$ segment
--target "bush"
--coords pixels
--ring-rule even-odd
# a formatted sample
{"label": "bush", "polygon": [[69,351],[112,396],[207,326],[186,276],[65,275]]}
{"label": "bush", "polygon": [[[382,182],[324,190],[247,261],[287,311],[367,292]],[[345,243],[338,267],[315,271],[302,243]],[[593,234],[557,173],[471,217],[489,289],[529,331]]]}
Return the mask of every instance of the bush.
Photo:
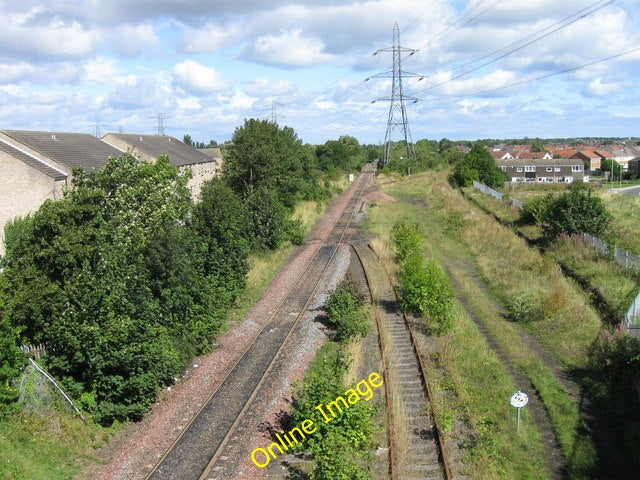
{"label": "bush", "polygon": [[398,222],[393,227],[391,233],[391,238],[395,246],[396,258],[399,263],[403,262],[408,256],[415,254],[422,243],[422,235],[418,227],[414,225],[410,225],[404,222]]}
{"label": "bush", "polygon": [[249,217],[249,233],[253,248],[257,250],[265,249],[274,250],[286,239],[288,216],[285,206],[280,201],[275,191],[264,188],[260,188],[250,193],[247,197],[245,202]]}
{"label": "bush", "polygon": [[490,187],[501,187],[507,179],[506,173],[502,172],[489,152],[482,144],[476,143],[469,152],[460,160],[455,164],[454,169],[449,178],[449,182],[454,186],[461,187],[471,186],[474,179]]}
{"label": "bush", "polygon": [[598,236],[605,234],[609,228],[613,216],[607,212],[604,202],[599,198],[591,195],[591,191],[577,187],[551,201],[546,219],[545,232],[553,238],[562,233],[573,235],[583,232]]}
{"label": "bush", "polygon": [[545,220],[549,214],[550,209],[553,204],[554,199],[552,195],[550,194],[543,196],[539,196],[533,197],[524,202],[524,205],[520,213],[519,221],[524,224],[532,224],[540,226]]}
{"label": "bush", "polygon": [[[314,466],[309,478],[319,480],[369,479],[370,475],[363,460],[367,460],[374,440],[375,426],[372,420],[375,411],[372,402],[360,401],[343,411],[329,422],[320,421],[315,423],[317,430],[296,447],[313,453]],[[307,419],[313,419],[318,417],[316,406],[332,400],[345,392],[347,388],[343,380],[348,368],[349,361],[341,346],[335,343],[329,343],[320,348],[310,367],[305,374],[302,382],[295,386],[293,423],[298,425]]]}
{"label": "bush", "polygon": [[418,256],[411,256],[401,264],[399,273],[400,291],[400,305],[403,310],[419,315],[425,318],[429,330],[436,335],[442,335],[450,332],[453,326],[452,310],[455,293],[446,275],[437,263],[433,260],[426,262]]}
{"label": "bush", "polygon": [[367,335],[369,331],[369,315],[367,311],[364,307],[364,300],[357,287],[351,278],[347,277],[336,288],[327,301],[327,309],[330,323],[336,330],[336,340],[340,342],[347,342],[351,339],[359,336],[363,337]]}
{"label": "bush", "polygon": [[446,275],[435,260],[425,261],[422,255],[423,236],[416,228],[401,222],[394,225],[392,232],[392,239],[396,247],[396,256],[400,263],[398,276],[400,285],[400,307],[406,311],[424,317],[428,330],[437,335],[445,334],[451,331],[453,324],[452,312],[455,293]]}

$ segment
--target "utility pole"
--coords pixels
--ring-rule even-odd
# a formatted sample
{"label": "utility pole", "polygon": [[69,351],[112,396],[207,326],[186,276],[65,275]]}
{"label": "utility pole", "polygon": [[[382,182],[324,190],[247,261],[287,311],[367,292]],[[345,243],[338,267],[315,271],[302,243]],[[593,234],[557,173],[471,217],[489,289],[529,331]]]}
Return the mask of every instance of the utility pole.
{"label": "utility pole", "polygon": [[391,150],[391,137],[396,128],[401,128],[406,148],[406,152],[407,158],[415,159],[415,152],[410,132],[406,111],[405,100],[411,100],[414,104],[420,99],[405,95],[403,91],[402,79],[409,77],[416,77],[420,80],[425,79],[424,75],[416,74],[403,71],[401,66],[402,54],[407,53],[411,56],[417,52],[417,50],[403,47],[400,44],[400,36],[397,21],[393,30],[393,46],[377,50],[373,55],[383,52],[392,52],[393,58],[393,66],[391,70],[369,77],[364,81],[367,81],[372,78],[392,78],[391,96],[380,98],[371,102],[382,101],[388,101],[390,104],[382,158],[382,164],[385,165],[389,162]]}

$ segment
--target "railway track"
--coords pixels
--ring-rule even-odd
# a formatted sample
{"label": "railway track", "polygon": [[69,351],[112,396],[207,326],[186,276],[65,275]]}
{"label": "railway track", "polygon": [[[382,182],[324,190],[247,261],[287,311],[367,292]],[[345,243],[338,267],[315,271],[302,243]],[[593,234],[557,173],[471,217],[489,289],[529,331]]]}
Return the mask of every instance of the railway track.
{"label": "railway track", "polygon": [[[396,297],[390,280],[374,253],[367,248],[351,245],[363,270],[364,277],[375,311],[376,324],[378,328],[387,401],[388,434],[390,451],[389,458],[390,464],[389,468],[391,479],[411,480],[416,479],[439,480],[451,480],[452,477],[442,439],[431,410],[431,396],[424,367],[418,351],[411,325],[406,317],[395,310]],[[375,289],[371,283],[369,271],[377,268],[376,278],[383,278],[387,281],[377,283]],[[400,422],[405,422],[401,429]]]}
{"label": "railway track", "polygon": [[233,437],[243,416],[251,404],[289,338],[303,316],[318,287],[320,281],[335,255],[339,246],[350,234],[350,224],[360,202],[360,197],[373,173],[370,165],[357,180],[350,200],[329,234],[297,279],[296,287],[286,295],[274,311],[271,317],[224,379],[144,479],[149,480],[204,480],[221,468],[217,463],[224,463],[223,449]]}

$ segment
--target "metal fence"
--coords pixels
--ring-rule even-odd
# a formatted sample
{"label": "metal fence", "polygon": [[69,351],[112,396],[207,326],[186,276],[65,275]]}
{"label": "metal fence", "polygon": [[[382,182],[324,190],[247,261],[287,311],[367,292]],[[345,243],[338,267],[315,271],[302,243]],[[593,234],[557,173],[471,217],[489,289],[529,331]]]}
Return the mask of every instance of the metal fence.
{"label": "metal fence", "polygon": [[[640,257],[628,252],[614,247],[613,257],[617,261],[626,269],[631,269],[640,270]],[[584,242],[596,249],[604,255],[608,255],[610,252],[610,246],[599,238],[586,233],[582,233],[581,236]]]}
{"label": "metal fence", "polygon": [[39,344],[37,345],[21,345],[20,348],[25,354],[36,359],[39,359],[47,353],[47,344]]}
{"label": "metal fence", "polygon": [[[629,334],[640,338],[640,325],[635,322],[640,315],[640,291],[625,315],[625,325]],[[622,265],[624,269],[632,269],[640,272],[640,257],[626,251],[614,247],[613,258]],[[580,234],[583,241],[588,245],[594,248],[604,255],[609,255],[610,250],[610,246],[599,238],[583,232]],[[504,194],[478,182],[474,181],[473,186],[482,192],[503,201]],[[514,205],[521,209],[524,203],[517,199],[509,197],[509,201]]]}
{"label": "metal fence", "polygon": [[484,193],[494,197],[495,198],[499,200],[502,200],[503,196],[503,194],[481,183],[474,180],[473,182],[473,186],[477,189]]}
{"label": "metal fence", "polygon": [[[475,188],[486,194],[491,196],[501,201],[504,200],[505,195],[481,183],[474,180],[473,183],[474,188]],[[520,209],[524,208],[523,207],[523,202],[515,198],[507,197],[509,202],[513,205]]]}

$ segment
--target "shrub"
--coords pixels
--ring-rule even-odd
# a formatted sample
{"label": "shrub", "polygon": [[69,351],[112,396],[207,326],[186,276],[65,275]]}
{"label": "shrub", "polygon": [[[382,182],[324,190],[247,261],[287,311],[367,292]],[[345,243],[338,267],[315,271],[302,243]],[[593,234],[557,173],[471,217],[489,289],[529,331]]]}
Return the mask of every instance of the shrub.
{"label": "shrub", "polygon": [[430,331],[435,334],[439,335],[448,333],[452,328],[452,311],[455,294],[446,274],[434,260],[426,262],[422,255],[423,238],[417,227],[411,226],[399,221],[392,229],[392,239],[396,247],[396,255],[400,265],[399,273],[400,291],[400,307],[404,310],[423,317]]}
{"label": "shrub", "polygon": [[330,296],[327,302],[327,309],[329,317],[329,321],[336,330],[336,340],[340,342],[346,342],[353,338],[359,336],[363,337],[367,335],[369,330],[369,316],[367,311],[364,307],[364,300],[352,279],[348,277],[341,282]]}
{"label": "shrub", "polygon": [[446,275],[438,264],[433,260],[426,262],[419,256],[411,256],[401,264],[399,273],[401,305],[402,309],[424,317],[429,330],[436,335],[441,335],[450,332],[452,328],[452,311],[455,294],[451,285]]}
{"label": "shrub", "polygon": [[[363,480],[371,478],[367,469],[363,468],[363,460],[367,459],[374,440],[375,426],[372,420],[375,410],[370,402],[360,401],[343,411],[329,422],[320,421],[315,423],[317,430],[296,447],[313,453],[314,465],[309,478],[319,480],[335,480],[352,479]],[[301,383],[295,386],[293,424],[299,424],[306,419],[317,418],[318,413],[315,407],[344,394],[347,388],[343,380],[349,364],[349,359],[340,345],[332,342],[321,347]]]}
{"label": "shrub", "polygon": [[607,211],[604,202],[599,198],[591,195],[591,191],[573,187],[569,192],[558,197],[551,202],[546,220],[546,225],[545,229],[548,235],[554,237],[562,233],[571,235],[583,232],[595,235],[603,235],[609,228],[612,217]]}
{"label": "shrub", "polygon": [[489,152],[482,144],[476,143],[466,155],[456,163],[453,171],[448,180],[453,186],[462,187],[470,186],[474,180],[478,181],[490,187],[500,187],[507,179],[506,173],[502,172]]}
{"label": "shrub", "polygon": [[544,196],[537,196],[525,201],[524,205],[520,213],[520,217],[519,219],[521,223],[528,224],[542,225],[542,224],[549,214],[550,208],[553,203],[553,196],[549,194]]}
{"label": "shrub", "polygon": [[396,252],[396,258],[398,262],[402,262],[410,255],[416,252],[416,248],[420,246],[422,242],[422,235],[417,226],[408,224],[404,222],[400,222],[395,224],[391,232],[392,240],[395,246]]}

